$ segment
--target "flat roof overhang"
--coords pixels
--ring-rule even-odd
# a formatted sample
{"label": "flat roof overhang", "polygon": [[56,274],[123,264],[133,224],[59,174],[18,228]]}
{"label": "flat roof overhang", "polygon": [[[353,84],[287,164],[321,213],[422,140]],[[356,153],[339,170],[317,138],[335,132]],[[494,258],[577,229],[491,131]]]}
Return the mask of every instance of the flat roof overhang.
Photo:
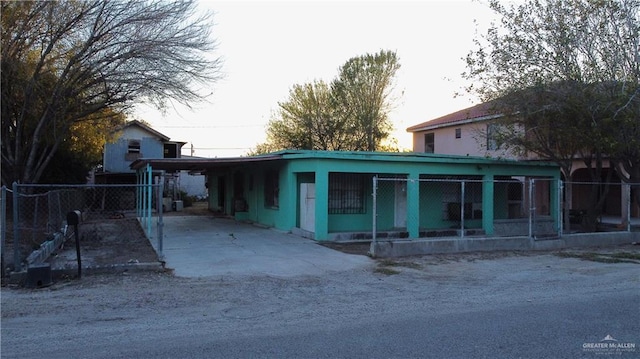
{"label": "flat roof overhang", "polygon": [[282,159],[282,155],[265,155],[263,156],[240,157],[218,158],[195,158],[184,159],[180,158],[154,159],[146,159],[144,158],[138,159],[131,163],[130,168],[136,170],[141,169],[150,164],[153,170],[177,171],[184,170],[192,172],[204,172],[211,169],[221,168],[231,166],[244,164],[253,162],[257,162]]}
{"label": "flat roof overhang", "polygon": [[154,171],[160,170],[173,171],[186,170],[192,172],[204,172],[215,169],[267,161],[305,159],[375,161],[382,163],[387,162],[401,162],[417,164],[461,164],[492,165],[504,165],[518,167],[537,167],[560,168],[557,164],[544,161],[523,161],[500,159],[491,159],[479,157],[433,154],[417,153],[413,152],[407,153],[331,151],[297,150],[287,150],[256,156],[219,158],[205,158],[139,159],[130,164],[131,169],[138,170],[150,165]]}

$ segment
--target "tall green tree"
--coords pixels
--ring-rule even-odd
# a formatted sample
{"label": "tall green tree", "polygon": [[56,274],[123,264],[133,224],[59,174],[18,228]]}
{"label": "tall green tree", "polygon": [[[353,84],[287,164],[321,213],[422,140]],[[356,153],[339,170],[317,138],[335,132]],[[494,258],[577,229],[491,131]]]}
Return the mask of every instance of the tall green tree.
{"label": "tall green tree", "polygon": [[[602,181],[605,162],[609,161],[624,180],[640,183],[637,155],[640,147],[637,139],[626,138],[631,134],[638,134],[640,126],[640,0],[605,1],[593,0],[529,0],[523,3],[505,5],[501,1],[490,1],[490,6],[500,17],[500,24],[492,24],[485,36],[475,39],[476,47],[466,56],[467,70],[462,76],[471,82],[467,90],[478,95],[482,101],[494,101],[496,112],[504,115],[499,136],[505,146],[559,163],[567,180],[571,180],[572,164],[575,159],[582,159],[589,170],[593,181]],[[590,209],[591,218],[595,218],[600,207],[598,189],[594,185],[593,205]]]}
{"label": "tall green tree", "polygon": [[322,81],[293,86],[289,94],[289,99],[280,103],[274,118],[269,123],[267,130],[267,141],[256,148],[252,153],[261,153],[265,151],[288,149],[340,150],[357,151],[375,151],[389,148],[389,144],[385,144],[392,129],[388,116],[393,104],[392,92],[396,73],[400,66],[396,53],[391,51],[381,51],[375,54],[367,54],[349,59],[339,70],[339,75],[329,84]]}
{"label": "tall green tree", "polygon": [[108,109],[124,113],[136,103],[147,102],[162,108],[170,99],[185,104],[204,99],[203,88],[219,78],[221,62],[209,56],[216,43],[211,37],[211,13],[197,14],[197,3],[193,0],[169,2],[157,0],[147,1],[94,0],[86,1],[63,0],[59,1],[42,1],[0,2],[2,29],[1,39],[2,143],[2,181],[6,184],[16,181],[24,183],[38,182],[57,151],[69,137],[72,126],[92,115]]}
{"label": "tall green tree", "polygon": [[383,140],[387,138],[393,128],[388,119],[388,115],[392,108],[393,102],[391,96],[394,85],[395,76],[400,67],[399,59],[394,51],[381,51],[375,54],[368,54],[350,59],[340,68],[338,77],[332,84],[332,89],[341,106],[349,113],[350,123],[353,130],[349,134],[360,149],[367,151],[376,151],[381,145]]}
{"label": "tall green tree", "polygon": [[290,91],[288,100],[279,104],[278,118],[270,122],[267,131],[267,142],[277,149],[302,149],[335,150],[351,149],[347,131],[344,131],[347,118],[336,102],[329,86],[323,81],[313,81],[315,82],[302,85],[294,85]]}

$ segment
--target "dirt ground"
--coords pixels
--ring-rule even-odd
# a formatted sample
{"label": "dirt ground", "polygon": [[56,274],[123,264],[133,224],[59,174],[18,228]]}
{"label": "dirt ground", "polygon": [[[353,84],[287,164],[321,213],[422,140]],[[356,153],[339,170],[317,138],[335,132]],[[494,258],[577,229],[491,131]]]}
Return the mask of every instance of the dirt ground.
{"label": "dirt ground", "polygon": [[[79,226],[81,259],[83,267],[101,267],[139,263],[151,263],[159,261],[157,254],[149,242],[136,218],[115,216],[111,218],[86,221]],[[77,257],[74,236],[70,237],[59,251],[54,254],[51,259],[52,269],[77,268]],[[163,213],[164,216],[183,216],[187,215],[214,216],[212,212],[208,211],[206,202],[196,202],[192,206],[186,207],[180,212],[171,211]]]}
{"label": "dirt ground", "polygon": [[[145,263],[158,262],[158,257],[146,237],[136,218],[119,218],[88,221],[79,226],[80,248],[80,254],[83,267],[103,267],[113,265],[119,265],[135,263]],[[50,260],[53,269],[77,268],[77,257],[75,241],[73,234],[64,244],[62,248],[53,254]]]}
{"label": "dirt ground", "polygon": [[[99,267],[137,263],[151,263],[159,261],[157,255],[149,242],[146,238],[136,218],[114,218],[85,222],[79,227],[81,255],[83,267]],[[506,252],[481,252],[473,253],[432,255],[378,260],[378,269],[381,273],[394,274],[402,268],[408,269],[430,265],[453,262],[472,262],[477,260],[492,259],[515,256],[532,256],[541,254],[537,252],[525,252],[510,251]],[[640,245],[631,244],[612,248],[593,248],[567,249],[550,253],[563,257],[602,262],[623,262],[640,263]],[[77,268],[77,259],[73,235],[64,245],[62,249],[56,252],[51,258],[52,268],[57,269]],[[193,206],[185,207],[181,212],[170,211],[163,214],[165,216],[214,216],[215,214],[207,210],[207,202],[196,202]],[[367,255],[369,250],[369,243],[326,243],[326,247],[350,254]]]}

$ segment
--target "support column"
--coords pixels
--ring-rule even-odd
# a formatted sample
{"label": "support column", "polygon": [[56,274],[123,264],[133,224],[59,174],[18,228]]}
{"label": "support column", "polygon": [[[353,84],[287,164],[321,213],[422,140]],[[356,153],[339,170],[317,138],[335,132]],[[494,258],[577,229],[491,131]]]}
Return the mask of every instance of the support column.
{"label": "support column", "polygon": [[280,181],[279,185],[280,191],[280,202],[281,200],[279,211],[283,211],[276,218],[276,227],[283,230],[290,230],[296,227],[296,224],[298,216],[297,210],[298,206],[298,191],[297,178],[296,174],[291,172],[287,167],[280,172]]}
{"label": "support column", "polygon": [[329,184],[329,175],[326,169],[318,169],[315,174],[315,189],[316,193],[315,208],[315,240],[328,240],[328,202],[329,192],[328,188]]}
{"label": "support column", "polygon": [[482,225],[483,229],[487,235],[493,235],[494,231],[494,224],[493,226],[494,218],[494,178],[493,174],[488,174],[483,177],[482,192]]}
{"label": "support column", "polygon": [[413,172],[408,175],[407,188],[407,229],[409,238],[419,238],[419,226],[420,210],[419,201],[420,197],[419,188],[419,173]]}

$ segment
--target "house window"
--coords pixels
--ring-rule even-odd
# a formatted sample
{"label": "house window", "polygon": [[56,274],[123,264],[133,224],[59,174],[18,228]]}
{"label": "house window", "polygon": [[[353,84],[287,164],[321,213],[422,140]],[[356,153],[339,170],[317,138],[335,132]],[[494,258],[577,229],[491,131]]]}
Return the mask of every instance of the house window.
{"label": "house window", "polygon": [[364,189],[365,185],[365,177],[359,174],[339,173],[329,173],[329,187],[328,210],[329,214],[361,214],[365,213],[366,198]]}
{"label": "house window", "polygon": [[460,139],[461,137],[461,128],[456,128],[455,131],[455,137],[456,139]]}
{"label": "house window", "polygon": [[179,158],[179,147],[177,144],[173,143],[165,143],[164,146],[164,158]]}
{"label": "house window", "polygon": [[434,133],[429,133],[425,134],[425,147],[424,152],[427,153],[435,153],[434,138]]}
{"label": "house window", "polygon": [[128,153],[132,154],[135,153],[139,154],[141,149],[140,140],[131,139],[133,140],[128,140]]}
{"label": "house window", "polygon": [[498,141],[498,125],[496,124],[487,124],[486,130],[486,134],[487,142],[486,144],[487,150],[492,150],[494,151],[499,149],[500,145]]}
{"label": "house window", "polygon": [[271,208],[275,209],[279,208],[279,176],[278,171],[269,171],[265,173],[264,184],[264,204],[266,208]]}
{"label": "house window", "polygon": [[138,159],[142,157],[140,140],[133,139],[129,139],[131,140],[128,140],[128,147],[127,152],[125,155],[125,160],[128,161],[133,161]]}

